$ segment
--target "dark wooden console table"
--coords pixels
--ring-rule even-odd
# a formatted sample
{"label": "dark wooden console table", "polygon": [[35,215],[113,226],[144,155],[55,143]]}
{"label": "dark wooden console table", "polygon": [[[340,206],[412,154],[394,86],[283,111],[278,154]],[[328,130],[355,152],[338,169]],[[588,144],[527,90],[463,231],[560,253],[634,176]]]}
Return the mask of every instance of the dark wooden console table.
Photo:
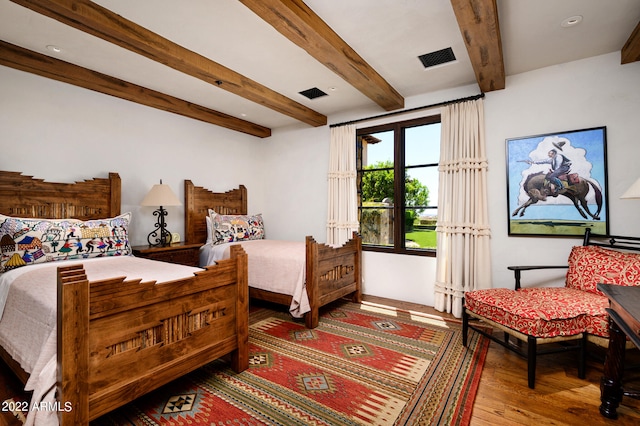
{"label": "dark wooden console table", "polygon": [[623,286],[604,284],[598,284],[597,288],[609,298],[610,306],[607,310],[610,317],[610,334],[609,345],[604,367],[604,375],[601,382],[601,398],[600,413],[607,418],[617,418],[617,408],[623,396],[639,398],[640,393],[624,391],[622,384],[625,356],[625,349],[627,337],[640,349],[640,287]]}

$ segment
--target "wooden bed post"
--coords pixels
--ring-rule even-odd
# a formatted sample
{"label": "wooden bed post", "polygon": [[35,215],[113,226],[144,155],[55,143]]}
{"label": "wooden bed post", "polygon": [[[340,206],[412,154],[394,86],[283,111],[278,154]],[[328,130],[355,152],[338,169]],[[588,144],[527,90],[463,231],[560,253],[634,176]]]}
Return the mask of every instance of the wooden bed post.
{"label": "wooden bed post", "polygon": [[184,182],[185,204],[184,208],[185,216],[185,241],[189,243],[197,243],[201,242],[204,243],[204,241],[198,241],[195,235],[195,226],[192,222],[193,218],[192,217],[195,211],[194,202],[194,186],[191,180],[185,180]]}
{"label": "wooden bed post", "polygon": [[236,313],[236,323],[237,349],[233,352],[231,357],[232,369],[236,372],[241,372],[245,370],[249,367],[249,353],[248,348],[249,344],[248,325],[249,294],[248,289],[248,267],[247,256],[241,246],[231,246],[231,257],[236,260],[237,276],[236,286],[237,290]]}
{"label": "wooden bed post", "polygon": [[311,236],[306,236],[306,288],[311,310],[305,314],[305,324],[307,328],[312,329],[317,327],[319,323],[319,287],[318,254],[318,246]]}
{"label": "wooden bed post", "polygon": [[88,342],[89,322],[89,283],[82,265],[74,265],[66,267],[59,267],[57,277],[57,308],[58,312],[57,321],[57,400],[60,405],[59,418],[61,425],[76,425],[89,424],[89,388],[88,384],[89,358]]}
{"label": "wooden bed post", "polygon": [[121,214],[121,179],[118,173],[111,172],[109,173],[110,193],[110,212],[108,212],[106,217],[115,216]]}
{"label": "wooden bed post", "polygon": [[355,242],[356,246],[354,264],[354,271],[356,283],[356,290],[352,297],[352,302],[357,303],[362,303],[362,240],[358,232],[354,231],[351,239]]}
{"label": "wooden bed post", "polygon": [[245,186],[240,184],[238,189],[240,193],[240,201],[241,205],[240,210],[242,213],[239,214],[248,214],[248,207],[247,190]]}

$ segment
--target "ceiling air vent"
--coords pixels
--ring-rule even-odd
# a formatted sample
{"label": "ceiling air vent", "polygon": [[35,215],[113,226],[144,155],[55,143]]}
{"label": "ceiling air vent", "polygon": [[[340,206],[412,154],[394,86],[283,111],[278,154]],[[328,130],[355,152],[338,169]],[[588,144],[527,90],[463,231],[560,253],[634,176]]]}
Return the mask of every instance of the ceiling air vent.
{"label": "ceiling air vent", "polygon": [[417,57],[422,63],[425,68],[427,68],[456,60],[455,55],[450,47],[444,49],[425,54]]}
{"label": "ceiling air vent", "polygon": [[314,99],[320,97],[325,96],[328,94],[315,87],[310,89],[299,92],[302,95],[308,98],[309,99]]}

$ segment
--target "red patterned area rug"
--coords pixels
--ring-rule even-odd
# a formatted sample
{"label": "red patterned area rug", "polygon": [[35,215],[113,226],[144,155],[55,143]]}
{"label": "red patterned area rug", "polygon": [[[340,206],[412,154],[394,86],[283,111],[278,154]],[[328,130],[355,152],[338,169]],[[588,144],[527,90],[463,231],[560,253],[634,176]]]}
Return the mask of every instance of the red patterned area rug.
{"label": "red patterned area rug", "polygon": [[468,425],[489,341],[473,332],[469,337],[469,350],[461,346],[461,325],[430,316],[394,311],[370,305],[339,302],[322,314],[319,327],[310,331],[300,322],[292,320],[286,313],[264,308],[253,310],[250,315],[250,368],[239,374],[233,372],[226,361],[218,360],[139,399],[95,421],[94,425],[405,425]]}

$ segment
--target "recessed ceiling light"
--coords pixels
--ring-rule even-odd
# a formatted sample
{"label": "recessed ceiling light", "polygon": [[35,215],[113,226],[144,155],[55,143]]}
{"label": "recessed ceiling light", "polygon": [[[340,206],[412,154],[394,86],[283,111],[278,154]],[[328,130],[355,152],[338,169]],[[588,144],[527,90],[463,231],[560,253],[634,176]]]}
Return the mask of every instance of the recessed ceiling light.
{"label": "recessed ceiling light", "polygon": [[577,25],[582,22],[583,18],[581,15],[574,15],[576,16],[572,16],[565,19],[561,22],[561,27],[566,28],[572,27]]}
{"label": "recessed ceiling light", "polygon": [[53,53],[58,53],[62,52],[62,49],[60,47],[53,45],[47,45],[46,48],[50,51],[55,52]]}

